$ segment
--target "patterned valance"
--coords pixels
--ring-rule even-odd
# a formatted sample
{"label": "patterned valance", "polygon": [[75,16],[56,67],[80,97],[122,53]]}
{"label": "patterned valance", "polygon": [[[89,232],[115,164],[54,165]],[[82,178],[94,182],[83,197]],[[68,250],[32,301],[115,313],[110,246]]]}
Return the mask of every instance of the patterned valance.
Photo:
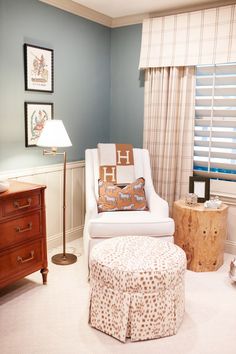
{"label": "patterned valance", "polygon": [[202,64],[212,64],[232,62],[236,62],[236,4],[233,5],[191,12],[156,18],[146,19],[143,23],[141,52],[139,68],[142,69],[153,67],[180,66],[188,66]]}

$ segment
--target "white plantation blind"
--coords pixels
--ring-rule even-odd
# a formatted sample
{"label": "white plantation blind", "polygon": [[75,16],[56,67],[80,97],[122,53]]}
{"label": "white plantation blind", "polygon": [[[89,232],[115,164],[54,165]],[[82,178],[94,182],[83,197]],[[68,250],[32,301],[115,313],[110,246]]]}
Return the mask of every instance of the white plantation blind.
{"label": "white plantation blind", "polygon": [[155,67],[178,66],[193,66],[201,64],[210,64],[236,62],[236,4],[227,6],[185,13],[155,18],[146,19],[143,23],[141,51],[139,68],[143,69]]}
{"label": "white plantation blind", "polygon": [[194,172],[201,175],[206,175],[213,177],[232,180],[236,180],[236,63],[229,63],[231,64],[211,65],[198,66],[196,72],[196,86],[195,109],[194,158]]}

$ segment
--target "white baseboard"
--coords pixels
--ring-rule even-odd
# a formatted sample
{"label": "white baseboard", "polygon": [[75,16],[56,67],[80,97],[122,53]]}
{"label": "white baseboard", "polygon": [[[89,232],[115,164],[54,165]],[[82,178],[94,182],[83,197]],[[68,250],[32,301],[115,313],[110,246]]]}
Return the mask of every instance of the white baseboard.
{"label": "white baseboard", "polygon": [[[66,242],[72,241],[83,236],[83,225],[66,231]],[[62,245],[62,233],[60,233],[49,237],[47,240],[47,246],[48,250],[50,250],[54,248],[56,248]]]}
{"label": "white baseboard", "polygon": [[225,252],[231,254],[236,255],[236,242],[228,240],[226,240],[225,243]]}

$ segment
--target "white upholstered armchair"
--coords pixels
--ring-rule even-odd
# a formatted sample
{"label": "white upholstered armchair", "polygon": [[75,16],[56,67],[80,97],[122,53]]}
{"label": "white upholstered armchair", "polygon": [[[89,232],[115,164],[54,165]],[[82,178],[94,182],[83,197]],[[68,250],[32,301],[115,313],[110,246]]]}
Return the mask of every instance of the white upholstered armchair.
{"label": "white upholstered armchair", "polygon": [[152,180],[151,173],[149,154],[146,149],[133,149],[135,174],[135,178],[143,177],[145,180],[145,192],[149,211],[126,211],[104,212],[98,213],[97,205],[98,193],[99,166],[98,155],[98,149],[87,149],[85,155],[85,171],[86,193],[86,211],[84,231],[84,250],[86,258],[88,257],[92,247],[97,243],[107,238],[130,235],[145,236],[150,236],[157,237],[164,240],[173,241],[174,225],[174,221],[169,216],[169,210],[167,202],[158,196],[155,191]]}

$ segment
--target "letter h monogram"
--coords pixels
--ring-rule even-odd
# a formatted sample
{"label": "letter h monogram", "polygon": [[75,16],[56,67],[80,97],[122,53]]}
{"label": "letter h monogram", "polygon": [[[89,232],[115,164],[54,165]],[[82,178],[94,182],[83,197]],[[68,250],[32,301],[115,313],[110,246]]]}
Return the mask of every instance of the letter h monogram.
{"label": "letter h monogram", "polygon": [[116,180],[116,168],[115,166],[109,167],[111,166],[107,167],[104,166],[102,167],[103,171],[103,180],[107,182],[107,181],[110,182],[114,182],[115,184]]}
{"label": "letter h monogram", "polygon": [[121,151],[119,150],[117,150],[118,159],[117,163],[118,165],[122,165],[121,160],[121,159],[124,160],[122,159],[126,160],[126,163],[124,164],[128,165],[130,164],[130,160],[129,157],[130,151],[128,150],[126,150],[126,154],[125,155],[121,155]]}

